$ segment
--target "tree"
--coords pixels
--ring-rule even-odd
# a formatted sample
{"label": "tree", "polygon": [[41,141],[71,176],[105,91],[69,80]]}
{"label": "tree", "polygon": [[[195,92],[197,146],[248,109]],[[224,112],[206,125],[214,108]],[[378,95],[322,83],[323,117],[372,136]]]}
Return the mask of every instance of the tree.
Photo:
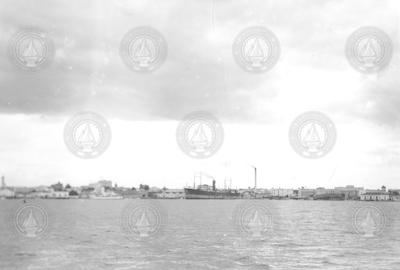
{"label": "tree", "polygon": [[72,189],[69,193],[69,196],[78,196],[79,195],[77,191],[73,190]]}
{"label": "tree", "polygon": [[52,187],[54,191],[62,191],[64,188],[63,184],[59,182],[58,183],[51,185],[51,189]]}
{"label": "tree", "polygon": [[147,185],[140,184],[140,185],[139,189],[142,190],[148,191],[149,190],[149,186]]}
{"label": "tree", "polygon": [[65,189],[71,189],[71,188],[70,184],[66,184]]}

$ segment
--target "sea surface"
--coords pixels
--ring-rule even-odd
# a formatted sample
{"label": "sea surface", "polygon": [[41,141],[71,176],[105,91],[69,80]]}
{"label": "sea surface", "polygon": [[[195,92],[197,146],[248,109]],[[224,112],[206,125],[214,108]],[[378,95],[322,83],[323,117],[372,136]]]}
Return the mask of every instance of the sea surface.
{"label": "sea surface", "polygon": [[[162,232],[156,237],[132,239],[121,228],[121,215],[127,204],[140,200],[33,200],[34,203],[39,204],[46,210],[48,217],[48,227],[41,237],[31,238],[23,236],[15,229],[15,214],[18,208],[24,205],[21,200],[1,200],[0,205],[0,269],[113,269],[117,270],[140,269],[256,269],[342,269],[400,269],[400,202],[316,201],[283,201],[257,200],[256,204],[261,204],[271,213],[271,228],[261,236],[254,237],[241,233],[235,225],[234,211],[244,200],[163,200],[157,201],[164,209],[166,217]],[[380,209],[385,214],[385,225],[381,234],[371,237],[366,237],[356,232],[353,223],[355,209],[367,205]]]}

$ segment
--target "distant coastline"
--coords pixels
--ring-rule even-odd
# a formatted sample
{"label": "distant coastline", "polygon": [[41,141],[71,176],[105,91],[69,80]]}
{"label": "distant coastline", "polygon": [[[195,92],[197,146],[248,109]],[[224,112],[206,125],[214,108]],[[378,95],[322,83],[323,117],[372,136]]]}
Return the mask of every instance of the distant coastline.
{"label": "distant coastline", "polygon": [[321,200],[342,201],[346,200],[361,201],[400,201],[400,189],[388,189],[384,186],[378,189],[366,189],[349,185],[342,187],[328,188],[320,187],[311,189],[302,187],[297,189],[283,188],[266,188],[250,187],[246,189],[234,189],[227,187],[220,189],[216,187],[216,181],[212,179],[212,185],[202,184],[196,186],[194,182],[193,187],[185,187],[181,189],[175,189],[152,187],[142,184],[136,188],[120,187],[109,180],[101,180],[86,186],[74,187],[68,184],[65,185],[59,182],[49,186],[25,187],[10,187],[6,185],[4,176],[2,176],[2,184],[0,188],[0,199],[80,199],[103,200],[140,199],[232,199],[236,200],[241,199],[291,200]]}

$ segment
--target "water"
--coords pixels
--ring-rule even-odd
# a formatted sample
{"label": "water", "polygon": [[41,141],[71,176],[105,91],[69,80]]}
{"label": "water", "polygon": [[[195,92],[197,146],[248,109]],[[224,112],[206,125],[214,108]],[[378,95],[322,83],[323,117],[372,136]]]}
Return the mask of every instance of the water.
{"label": "water", "polygon": [[[124,208],[132,200],[101,201],[95,200],[35,200],[46,209],[48,216],[48,227],[45,234],[37,238],[22,237],[15,229],[14,216],[17,209],[23,205],[21,201],[13,200],[2,200],[0,204],[0,269],[124,269],[246,269],[400,269],[400,203],[390,202],[379,202],[373,203],[346,201],[256,201],[268,209],[272,216],[272,227],[263,237],[252,237],[239,232],[233,225],[232,215],[234,208],[245,201],[179,200],[165,200],[159,201],[168,215],[168,223],[159,237],[137,240],[128,237],[121,229],[121,214]],[[382,210],[386,217],[386,225],[381,235],[373,237],[365,237],[355,232],[353,225],[354,210],[364,205],[372,205]]]}

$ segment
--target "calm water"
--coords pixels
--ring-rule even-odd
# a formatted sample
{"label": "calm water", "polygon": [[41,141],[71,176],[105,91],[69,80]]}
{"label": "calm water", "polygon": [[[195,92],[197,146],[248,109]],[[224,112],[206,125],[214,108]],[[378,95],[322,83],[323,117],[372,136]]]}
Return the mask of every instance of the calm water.
{"label": "calm water", "polygon": [[[353,202],[305,201],[256,201],[269,209],[273,221],[271,230],[263,237],[251,237],[238,233],[233,225],[232,214],[236,206],[244,201],[227,201],[167,200],[159,201],[168,214],[168,223],[162,235],[158,239],[135,240],[127,237],[122,231],[120,224],[121,212],[129,200],[106,201],[86,200],[35,200],[46,209],[48,216],[48,229],[42,238],[29,238],[21,236],[15,229],[14,220],[15,211],[23,204],[19,200],[2,200],[0,204],[0,269],[175,269],[351,269],[400,269],[400,203],[381,202],[377,203]],[[382,210],[386,217],[386,226],[382,234],[376,237],[362,237],[353,230],[352,219],[354,210],[363,205],[372,205]]]}

